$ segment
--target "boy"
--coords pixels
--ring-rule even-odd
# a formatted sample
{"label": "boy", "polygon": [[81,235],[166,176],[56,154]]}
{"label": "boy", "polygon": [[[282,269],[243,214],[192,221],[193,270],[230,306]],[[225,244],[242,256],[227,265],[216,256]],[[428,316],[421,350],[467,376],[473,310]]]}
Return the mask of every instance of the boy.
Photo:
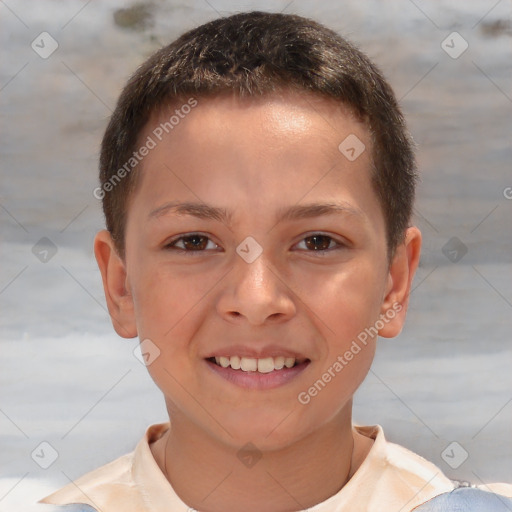
{"label": "boy", "polygon": [[410,224],[416,176],[412,145],[393,92],[374,65],[347,41],[317,23],[297,16],[254,12],[219,19],[188,32],[150,58],[130,80],[122,93],[103,140],[100,165],[101,186],[94,193],[102,199],[108,229],[97,234],[94,247],[114,328],[123,338],[139,337],[149,373],[164,394],[170,422],[151,426],[133,452],[101,467],[41,501],[56,504],[85,503],[102,512],[163,511],[367,511],[502,510],[512,509],[512,488],[502,483],[484,490],[458,486],[433,465],[404,448],[386,442],[381,428],[352,426],[352,397],[371,367],[377,336],[396,337],[404,322],[412,280],[420,257],[421,233]]}

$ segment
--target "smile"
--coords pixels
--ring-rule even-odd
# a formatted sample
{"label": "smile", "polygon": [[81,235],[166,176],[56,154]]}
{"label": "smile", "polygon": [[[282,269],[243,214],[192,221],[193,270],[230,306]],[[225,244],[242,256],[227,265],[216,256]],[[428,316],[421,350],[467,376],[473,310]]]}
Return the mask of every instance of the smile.
{"label": "smile", "polygon": [[278,356],[274,357],[255,358],[240,356],[214,356],[206,359],[208,366],[218,375],[232,383],[240,387],[252,389],[268,389],[275,388],[287,383],[305,370],[311,361],[308,359],[297,359],[293,357]]}
{"label": "smile", "polygon": [[228,357],[222,356],[209,358],[216,364],[224,368],[230,367],[235,370],[241,370],[245,372],[252,372],[267,373],[285,368],[291,368],[300,363],[293,357],[287,357],[281,356],[275,357],[255,358],[235,356]]}

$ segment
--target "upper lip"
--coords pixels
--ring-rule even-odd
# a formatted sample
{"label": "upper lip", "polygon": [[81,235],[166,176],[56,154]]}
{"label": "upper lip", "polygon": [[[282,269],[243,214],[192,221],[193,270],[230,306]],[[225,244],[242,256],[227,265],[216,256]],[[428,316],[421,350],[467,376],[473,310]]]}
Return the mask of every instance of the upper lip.
{"label": "upper lip", "polygon": [[292,357],[300,361],[307,360],[308,358],[299,352],[275,345],[269,345],[259,348],[255,348],[254,346],[240,345],[230,345],[228,346],[220,347],[209,353],[205,356],[206,359],[214,357],[230,357],[235,356],[259,359],[282,356],[285,357]]}

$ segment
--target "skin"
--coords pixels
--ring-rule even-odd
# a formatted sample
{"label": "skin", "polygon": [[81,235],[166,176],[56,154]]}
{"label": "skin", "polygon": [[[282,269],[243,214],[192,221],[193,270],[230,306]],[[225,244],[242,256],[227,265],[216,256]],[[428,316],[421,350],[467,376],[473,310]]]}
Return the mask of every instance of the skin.
{"label": "skin", "polygon": [[[287,511],[308,508],[337,493],[365,458],[373,442],[352,429],[352,397],[370,369],[377,338],[373,338],[306,406],[297,400],[347,349],[362,331],[399,303],[403,308],[379,330],[379,336],[394,337],[400,332],[405,318],[411,282],[419,260],[421,236],[417,228],[411,227],[389,263],[386,247],[385,223],[381,206],[370,183],[370,139],[365,127],[343,106],[312,94],[285,92],[270,97],[242,99],[229,96],[198,99],[198,105],[143,159],[140,180],[128,207],[124,259],[117,254],[108,231],[97,233],[95,250],[114,327],[121,336],[152,340],[161,353],[147,368],[164,395],[171,423],[170,431],[150,446],[156,461],[183,502],[202,511]],[[236,343],[258,348],[270,343],[298,352],[311,361],[306,369],[286,384],[271,390],[243,389],[227,381],[208,369],[205,357]],[[149,215],[163,205],[173,201],[205,203],[232,212],[229,221],[176,214],[170,209]],[[343,204],[342,212],[275,222],[276,214],[283,208],[314,203]],[[367,149],[352,163],[337,148],[349,134],[355,134]],[[238,245],[250,235],[264,250],[254,262],[248,263],[235,252]],[[262,456],[252,468],[244,466],[237,456],[238,450],[250,441]],[[197,232],[206,237],[200,250],[192,250],[191,238],[169,247],[180,236]],[[169,116],[167,111],[151,119],[141,140]],[[310,239],[315,232],[332,238]]]}

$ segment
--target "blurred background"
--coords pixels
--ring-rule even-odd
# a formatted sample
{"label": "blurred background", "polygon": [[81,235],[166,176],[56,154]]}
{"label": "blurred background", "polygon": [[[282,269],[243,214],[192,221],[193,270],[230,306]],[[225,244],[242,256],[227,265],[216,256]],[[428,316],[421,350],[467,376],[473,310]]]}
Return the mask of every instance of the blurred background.
{"label": "blurred background", "polygon": [[399,98],[417,145],[421,175],[415,218],[424,235],[424,249],[412,296],[407,326],[398,338],[380,340],[375,365],[356,397],[354,417],[357,424],[382,424],[389,440],[398,442],[437,464],[450,477],[480,483],[512,480],[512,349],[511,345],[512,311],[512,151],[510,141],[512,118],[512,2],[505,0],[474,0],[470,2],[403,0],[300,1],[155,0],[146,2],[96,1],[0,0],[0,34],[2,57],[0,66],[1,160],[0,218],[1,228],[0,302],[1,314],[0,369],[0,512],[50,510],[33,502],[88,471],[133,450],[149,424],[167,420],[163,398],[138,358],[137,341],[120,339],[112,330],[92,249],[94,234],[104,226],[99,201],[92,195],[97,183],[97,154],[104,129],[124,82],[147,56],[188,29],[220,16],[253,9],[299,14],[316,19],[355,42],[380,66]]}

